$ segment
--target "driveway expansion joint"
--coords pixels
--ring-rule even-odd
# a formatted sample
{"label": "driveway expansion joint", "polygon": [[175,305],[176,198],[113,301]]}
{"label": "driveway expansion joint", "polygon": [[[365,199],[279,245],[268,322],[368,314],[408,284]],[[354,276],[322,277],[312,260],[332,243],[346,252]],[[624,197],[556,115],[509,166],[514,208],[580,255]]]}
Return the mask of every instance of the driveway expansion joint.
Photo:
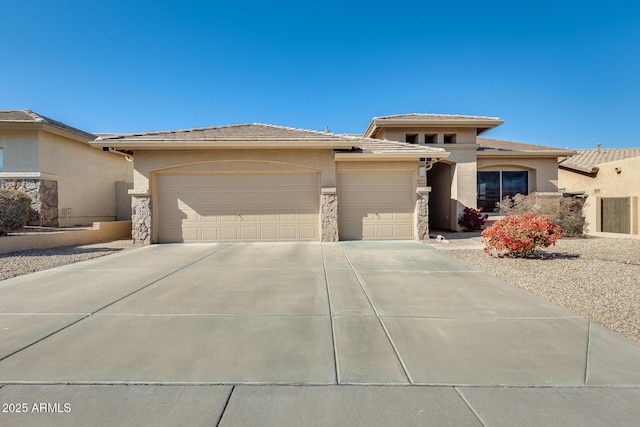
{"label": "driveway expansion joint", "polygon": [[336,384],[341,384],[338,352],[336,340],[335,325],[334,326],[332,303],[331,299],[331,295],[329,285],[328,273],[327,271],[324,253],[324,247],[321,242],[320,248],[322,259],[323,270],[325,283],[325,287],[327,296],[327,301],[329,313],[329,318],[330,322],[332,343],[333,347],[334,367],[334,372],[335,376]]}
{"label": "driveway expansion joint", "polygon": [[386,326],[383,321],[381,316],[371,297],[367,291],[360,275],[349,258],[343,246],[342,248],[342,252],[351,269],[354,273],[359,284],[365,296],[385,334],[403,370],[406,377],[410,384],[415,384],[402,357]]}
{"label": "driveway expansion joint", "polygon": [[486,426],[487,425],[484,421],[480,415],[474,408],[471,404],[465,397],[458,388],[459,387],[455,386],[453,388],[458,395],[463,401],[465,404],[474,415],[481,424],[482,426]]}

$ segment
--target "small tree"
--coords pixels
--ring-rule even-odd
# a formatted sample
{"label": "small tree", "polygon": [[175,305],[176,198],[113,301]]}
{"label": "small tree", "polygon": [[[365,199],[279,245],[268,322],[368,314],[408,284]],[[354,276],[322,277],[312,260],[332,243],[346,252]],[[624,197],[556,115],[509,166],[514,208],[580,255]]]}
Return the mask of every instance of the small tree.
{"label": "small tree", "polygon": [[531,257],[535,255],[538,248],[547,247],[555,243],[561,236],[563,231],[561,227],[553,223],[548,215],[526,214],[522,216],[512,215],[498,221],[483,231],[482,236],[486,246],[483,250],[491,256],[526,257]]}
{"label": "small tree", "polygon": [[26,194],[16,190],[0,188],[0,235],[7,235],[9,231],[17,230],[25,226],[29,219],[32,201],[31,197]]}

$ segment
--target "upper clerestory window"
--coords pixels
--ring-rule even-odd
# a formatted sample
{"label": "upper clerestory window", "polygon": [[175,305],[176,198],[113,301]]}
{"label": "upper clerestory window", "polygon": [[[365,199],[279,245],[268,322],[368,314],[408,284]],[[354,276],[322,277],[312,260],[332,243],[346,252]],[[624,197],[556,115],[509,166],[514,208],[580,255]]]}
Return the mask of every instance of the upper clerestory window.
{"label": "upper clerestory window", "polygon": [[447,144],[455,144],[456,142],[456,134],[444,134],[444,143]]}
{"label": "upper clerestory window", "polygon": [[433,144],[437,143],[437,134],[425,134],[425,144]]}
{"label": "upper clerestory window", "polygon": [[416,134],[406,134],[405,136],[405,140],[407,143],[416,144],[418,135]]}

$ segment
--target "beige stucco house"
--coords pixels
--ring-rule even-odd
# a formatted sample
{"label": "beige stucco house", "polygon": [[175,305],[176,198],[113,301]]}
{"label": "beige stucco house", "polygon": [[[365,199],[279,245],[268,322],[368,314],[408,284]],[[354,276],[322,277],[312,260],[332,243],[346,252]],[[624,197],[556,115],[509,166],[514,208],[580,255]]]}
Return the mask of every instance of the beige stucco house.
{"label": "beige stucco house", "polygon": [[465,206],[489,205],[510,192],[557,192],[557,158],[572,152],[546,147],[477,138],[483,133],[503,123],[501,119],[490,117],[420,114],[375,117],[363,135],[344,135],[264,124],[233,125],[184,130],[101,136],[92,143],[93,147],[133,154],[135,160],[133,198],[133,239],[141,243],[228,241],[298,240],[427,239],[429,228],[458,229],[457,218]]}
{"label": "beige stucco house", "polygon": [[640,148],[610,149],[598,149],[578,150],[576,155],[566,159],[561,159],[559,165],[559,185],[562,190],[572,194],[585,196],[586,200],[583,209],[587,227],[587,233],[610,232],[626,234],[639,234],[640,226],[640,209],[639,205],[640,191]]}
{"label": "beige stucco house", "polygon": [[465,207],[482,207],[485,212],[493,213],[496,203],[508,195],[536,193],[558,193],[558,158],[572,155],[574,151],[545,146],[486,138],[479,136],[504,123],[500,118],[477,116],[421,114],[404,114],[374,118],[363,136],[407,141],[420,146],[444,148],[451,155],[433,165],[427,174],[427,182],[432,190],[429,195],[429,223],[432,228],[459,231],[458,219]]}
{"label": "beige stucco house", "polygon": [[2,187],[19,189],[29,194],[34,202],[32,206],[36,214],[32,219],[31,225],[58,226],[86,225],[96,221],[128,220],[130,216],[130,199],[127,194],[127,186],[132,180],[133,163],[120,153],[104,152],[91,146],[89,142],[96,139],[96,135],[77,129],[29,110],[0,111],[0,179]]}

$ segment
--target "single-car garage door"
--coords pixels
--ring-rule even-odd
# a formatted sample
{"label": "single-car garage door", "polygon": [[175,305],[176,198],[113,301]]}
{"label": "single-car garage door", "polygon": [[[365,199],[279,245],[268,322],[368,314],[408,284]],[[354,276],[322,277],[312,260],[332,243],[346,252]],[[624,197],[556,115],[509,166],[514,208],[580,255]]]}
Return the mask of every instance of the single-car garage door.
{"label": "single-car garage door", "polygon": [[355,172],[343,171],[338,174],[338,211],[339,235],[341,240],[372,240],[413,239],[414,233],[415,186],[411,172]]}
{"label": "single-car garage door", "polygon": [[159,175],[159,242],[268,241],[319,240],[319,213],[318,174],[208,174],[204,175]]}

